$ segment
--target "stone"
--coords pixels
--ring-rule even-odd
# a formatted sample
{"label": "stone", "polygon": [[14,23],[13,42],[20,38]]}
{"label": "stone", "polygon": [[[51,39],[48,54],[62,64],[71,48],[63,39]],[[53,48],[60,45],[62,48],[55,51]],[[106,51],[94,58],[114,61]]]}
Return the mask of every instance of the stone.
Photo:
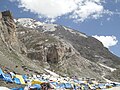
{"label": "stone", "polygon": [[12,14],[9,10],[7,11],[2,12],[2,16],[5,17],[7,16],[11,18],[12,20]]}

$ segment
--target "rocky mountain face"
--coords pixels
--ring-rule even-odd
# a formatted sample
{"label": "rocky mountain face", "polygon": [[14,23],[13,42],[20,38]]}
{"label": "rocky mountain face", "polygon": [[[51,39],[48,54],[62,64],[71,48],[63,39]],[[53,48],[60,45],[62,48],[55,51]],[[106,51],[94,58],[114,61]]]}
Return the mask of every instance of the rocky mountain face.
{"label": "rocky mountain face", "polygon": [[[48,24],[44,23],[28,18],[15,19],[14,22],[11,14],[8,10],[7,12],[2,12],[0,15],[0,30],[1,34],[0,39],[1,37],[0,44],[0,52],[1,50],[0,56],[5,58],[4,60],[0,60],[1,65],[7,65],[10,67],[8,68],[13,68],[17,65],[21,68],[20,71],[26,73],[26,71],[22,68],[23,66],[30,70],[38,73],[42,73],[44,72],[44,68],[55,72],[63,76],[72,76],[85,77],[96,78],[100,80],[105,80],[103,79],[107,78],[114,81],[120,81],[120,79],[114,76],[119,75],[120,75],[119,71],[120,65],[120,58],[114,55],[106,48],[105,48],[101,42],[90,36],[85,35],[85,34],[72,29],[68,28],[67,27],[55,24]],[[5,64],[8,62],[14,62],[10,64],[11,63]]]}
{"label": "rocky mountain face", "polygon": [[26,49],[25,45],[21,42],[20,42],[16,33],[17,31],[16,25],[13,19],[12,15],[10,11],[4,11],[6,12],[1,12],[0,15],[0,67],[4,69],[10,69],[11,71],[15,71],[17,73],[26,73],[26,72],[23,67],[31,67],[29,68],[32,72],[35,68],[36,72],[38,69],[38,71],[42,71],[41,68],[40,68],[33,64],[35,63],[24,55],[21,53],[26,51]]}

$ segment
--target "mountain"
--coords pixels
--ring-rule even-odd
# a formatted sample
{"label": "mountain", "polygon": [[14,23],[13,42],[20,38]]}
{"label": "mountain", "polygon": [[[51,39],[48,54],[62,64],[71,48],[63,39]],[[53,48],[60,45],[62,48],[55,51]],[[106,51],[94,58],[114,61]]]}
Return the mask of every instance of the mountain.
{"label": "mountain", "polygon": [[[10,11],[4,11],[6,12],[1,12],[0,15],[0,59],[1,57],[0,62],[0,67],[3,67],[3,69],[9,68],[11,70],[16,72],[17,73],[25,73],[27,72],[23,70],[23,66],[30,67],[32,67],[29,69],[33,70],[34,69],[40,71],[40,68],[34,66],[34,62],[28,58],[24,55],[21,53],[26,50],[26,48],[23,43],[19,40],[16,33],[17,31],[16,25],[13,19],[12,15]],[[27,63],[26,65],[24,64]]]}
{"label": "mountain", "polygon": [[[35,19],[25,18],[13,19],[12,15],[11,15],[10,11],[7,11],[0,13],[0,25],[1,29],[0,30],[1,34],[0,39],[0,52],[1,50],[0,57],[4,59],[0,59],[1,66],[3,65],[17,72],[19,68],[20,73],[27,73],[26,70],[27,68],[32,73],[36,73],[40,74],[45,72],[44,69],[48,69],[57,73],[61,75],[62,76],[69,76],[86,77],[95,78],[99,80],[105,80],[107,79],[115,81],[120,81],[120,79],[116,76],[120,75],[119,71],[120,67],[120,58],[112,54],[108,49],[104,47],[102,43],[93,37],[87,35],[76,30],[63,26],[55,24],[49,24],[43,23],[39,21],[33,20]],[[19,67],[15,69],[14,69],[17,65]]]}

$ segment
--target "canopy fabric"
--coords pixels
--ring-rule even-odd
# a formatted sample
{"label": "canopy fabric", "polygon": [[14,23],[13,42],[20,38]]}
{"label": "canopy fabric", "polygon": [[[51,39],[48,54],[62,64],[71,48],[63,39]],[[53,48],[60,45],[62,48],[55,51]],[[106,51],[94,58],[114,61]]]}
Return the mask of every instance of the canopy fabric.
{"label": "canopy fabric", "polygon": [[72,85],[69,83],[65,83],[65,88],[70,89],[72,88]]}
{"label": "canopy fabric", "polygon": [[27,75],[22,75],[23,78],[26,83],[28,79]]}
{"label": "canopy fabric", "polygon": [[24,90],[24,88],[20,87],[22,88],[14,88],[10,90]]}
{"label": "canopy fabric", "polygon": [[22,76],[23,75],[15,75],[16,78],[18,78],[21,84],[25,84],[25,82]]}
{"label": "canopy fabric", "polygon": [[3,79],[4,78],[2,70],[0,68],[0,78]]}
{"label": "canopy fabric", "polygon": [[54,89],[56,89],[56,86],[54,84],[50,83],[49,83],[51,88]]}
{"label": "canopy fabric", "polygon": [[31,83],[32,85],[37,84],[39,84],[46,83],[38,80],[32,80]]}
{"label": "canopy fabric", "polygon": [[13,81],[10,75],[8,74],[3,74],[3,76],[4,78],[2,79],[8,82],[13,82]]}
{"label": "canopy fabric", "polygon": [[17,78],[15,78],[13,79],[16,84],[21,84],[20,80]]}
{"label": "canopy fabric", "polygon": [[30,88],[36,89],[34,88],[38,89],[37,90],[42,88],[40,84],[35,84],[29,87]]}
{"label": "canopy fabric", "polygon": [[10,75],[8,74],[4,74],[2,70],[1,69],[0,67],[0,78],[8,82],[13,82],[13,81]]}

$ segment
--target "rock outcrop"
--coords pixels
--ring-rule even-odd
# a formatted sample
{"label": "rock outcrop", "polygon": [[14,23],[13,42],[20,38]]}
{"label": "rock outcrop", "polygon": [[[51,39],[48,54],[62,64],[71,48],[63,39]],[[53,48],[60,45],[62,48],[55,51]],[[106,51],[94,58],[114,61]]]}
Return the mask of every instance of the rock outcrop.
{"label": "rock outcrop", "polygon": [[29,59],[25,56],[26,55],[21,54],[26,52],[26,48],[24,44],[21,42],[19,40],[17,36],[16,31],[17,30],[16,25],[13,19],[12,15],[10,11],[3,11],[5,12],[1,12],[0,15],[0,67],[4,67],[8,68],[12,71],[15,71],[16,73],[20,73],[22,74],[27,72],[21,67],[23,66],[30,67],[29,69],[32,71],[38,70],[39,72],[41,68],[40,69],[35,65],[34,67],[34,62]]}

